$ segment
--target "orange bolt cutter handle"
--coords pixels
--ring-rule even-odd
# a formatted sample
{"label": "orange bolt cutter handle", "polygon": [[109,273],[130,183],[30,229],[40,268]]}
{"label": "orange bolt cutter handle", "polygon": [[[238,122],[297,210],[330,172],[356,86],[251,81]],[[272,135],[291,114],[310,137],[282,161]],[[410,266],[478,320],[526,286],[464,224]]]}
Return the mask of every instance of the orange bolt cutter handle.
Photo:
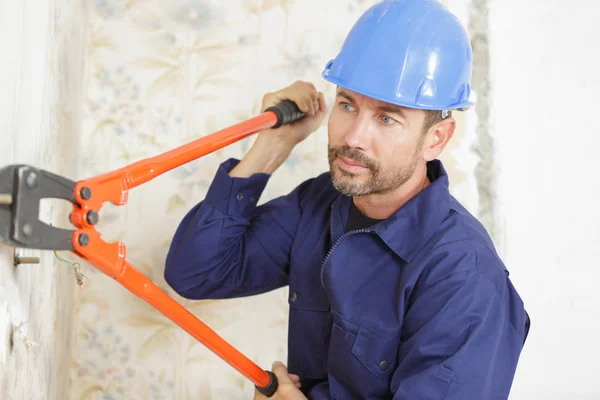
{"label": "orange bolt cutter handle", "polygon": [[[100,238],[100,234],[92,229],[82,229],[72,238],[76,254],[93,265],[99,270],[111,277],[133,293],[147,302],[170,319],[253,382],[259,388],[266,388],[273,385],[269,372],[263,370],[233,347],[195,316],[158,287],[147,277],[126,261],[126,249],[124,243],[107,243]],[[86,238],[80,243],[82,237]]]}
{"label": "orange bolt cutter handle", "polygon": [[[0,169],[0,198],[11,200],[0,202],[0,240],[15,247],[60,250],[69,250],[147,302],[174,322],[254,383],[258,391],[269,397],[274,394],[278,386],[277,379],[271,371],[263,370],[227,342],[157,286],[147,277],[126,261],[126,248],[123,242],[107,243],[93,227],[98,221],[98,214],[104,202],[108,201],[116,205],[127,204],[128,190],[144,183],[166,172],[231,144],[264,129],[273,128],[299,120],[305,116],[292,101],[285,101],[255,117],[154,157],[142,160],[111,172],[77,182],[25,165],[13,165]],[[58,229],[39,221],[39,200],[49,197],[63,199],[74,203],[70,221],[78,230]]]}
{"label": "orange bolt cutter handle", "polygon": [[[286,100],[273,107],[268,108],[262,114],[192,142],[151,158],[145,159],[111,172],[93,178],[78,182],[75,192],[77,202],[85,209],[95,209],[101,207],[103,202],[109,201],[116,205],[126,204],[128,190],[146,182],[168,171],[220,149],[262,130],[270,128],[277,128],[282,125],[294,122],[305,116],[292,101]],[[90,193],[95,193],[92,197]]]}

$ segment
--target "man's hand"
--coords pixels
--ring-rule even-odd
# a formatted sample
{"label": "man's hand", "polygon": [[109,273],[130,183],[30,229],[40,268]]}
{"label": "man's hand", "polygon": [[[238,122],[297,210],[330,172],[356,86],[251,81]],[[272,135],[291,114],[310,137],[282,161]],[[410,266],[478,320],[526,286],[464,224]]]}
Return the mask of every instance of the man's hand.
{"label": "man's hand", "polygon": [[299,381],[299,377],[297,375],[289,374],[287,368],[280,362],[274,362],[272,368],[273,373],[277,376],[278,382],[278,388],[276,392],[272,397],[268,398],[255,390],[254,400],[308,400],[299,389],[301,385]]}
{"label": "man's hand", "polygon": [[290,100],[296,103],[298,107],[306,116],[300,120],[290,124],[283,125],[276,129],[267,129],[259,133],[252,147],[236,167],[229,174],[234,177],[248,177],[255,173],[263,173],[272,174],[287,158],[295,146],[304,140],[320,126],[326,115],[326,107],[323,93],[317,91],[313,84],[302,81],[298,81],[293,84],[281,90],[264,95],[261,110],[274,106],[285,100]]}
{"label": "man's hand", "polygon": [[262,109],[263,111],[269,107],[274,106],[285,100],[290,100],[294,102],[302,112],[306,114],[306,117],[295,123],[284,125],[276,129],[265,130],[257,135],[260,137],[278,141],[284,140],[293,147],[305,139],[316,130],[323,121],[326,113],[326,107],[323,93],[317,91],[315,87],[312,83],[301,81],[296,81],[295,83],[281,90],[274,92],[265,94],[262,103]]}

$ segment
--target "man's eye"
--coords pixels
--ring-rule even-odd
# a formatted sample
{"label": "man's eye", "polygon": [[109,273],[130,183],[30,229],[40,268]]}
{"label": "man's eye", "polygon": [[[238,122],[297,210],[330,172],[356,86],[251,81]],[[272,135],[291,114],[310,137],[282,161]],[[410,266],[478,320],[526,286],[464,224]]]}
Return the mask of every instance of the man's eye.
{"label": "man's eye", "polygon": [[396,121],[395,120],[387,116],[382,116],[381,119],[384,124],[392,124]]}
{"label": "man's eye", "polygon": [[353,109],[353,107],[347,103],[341,103],[342,108],[346,111],[352,111]]}

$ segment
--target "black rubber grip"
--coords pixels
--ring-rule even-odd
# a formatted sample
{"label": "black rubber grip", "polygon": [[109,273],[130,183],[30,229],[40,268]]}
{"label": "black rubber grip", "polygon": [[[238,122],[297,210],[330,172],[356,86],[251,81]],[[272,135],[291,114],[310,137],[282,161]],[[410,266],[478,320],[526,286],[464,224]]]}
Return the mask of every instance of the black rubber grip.
{"label": "black rubber grip", "polygon": [[275,106],[270,107],[265,110],[265,112],[269,111],[273,111],[277,115],[278,121],[276,125],[272,128],[277,128],[285,124],[288,124],[296,121],[306,116],[305,114],[299,110],[298,106],[293,102],[289,100],[285,100]]}
{"label": "black rubber grip", "polygon": [[269,384],[265,387],[264,388],[260,388],[256,385],[257,390],[262,394],[267,397],[271,397],[274,395],[278,388],[278,381],[276,376],[273,372],[269,371],[265,371],[270,375],[270,380]]}

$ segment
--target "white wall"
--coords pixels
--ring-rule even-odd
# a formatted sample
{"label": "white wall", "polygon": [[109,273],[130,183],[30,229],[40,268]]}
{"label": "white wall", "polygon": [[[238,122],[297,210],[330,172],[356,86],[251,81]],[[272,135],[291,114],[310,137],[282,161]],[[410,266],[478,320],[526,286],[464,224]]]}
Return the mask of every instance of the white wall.
{"label": "white wall", "polygon": [[[0,36],[2,40],[2,60],[0,67],[0,167],[14,163],[25,163],[73,178],[76,174],[76,167],[80,114],[82,43],[84,22],[79,4],[74,0],[53,0],[49,1],[5,1],[0,3]],[[70,362],[73,306],[76,281],[70,266],[57,262],[52,252],[16,249],[21,256],[40,257],[40,264],[13,266],[13,249],[0,243],[0,398],[4,400],[37,399],[67,399],[68,369]],[[43,202],[40,218],[55,225],[64,226],[70,205],[56,201]]]}
{"label": "white wall", "polygon": [[497,151],[498,168],[497,205],[505,260],[531,314],[532,325],[514,385],[511,399],[600,399],[599,360],[600,356],[600,290],[600,212],[598,206],[599,181],[597,177],[596,152],[600,144],[598,119],[600,103],[600,57],[598,53],[600,2],[582,0],[565,2],[558,0],[534,1],[492,0],[489,25],[490,32],[493,132]]}

